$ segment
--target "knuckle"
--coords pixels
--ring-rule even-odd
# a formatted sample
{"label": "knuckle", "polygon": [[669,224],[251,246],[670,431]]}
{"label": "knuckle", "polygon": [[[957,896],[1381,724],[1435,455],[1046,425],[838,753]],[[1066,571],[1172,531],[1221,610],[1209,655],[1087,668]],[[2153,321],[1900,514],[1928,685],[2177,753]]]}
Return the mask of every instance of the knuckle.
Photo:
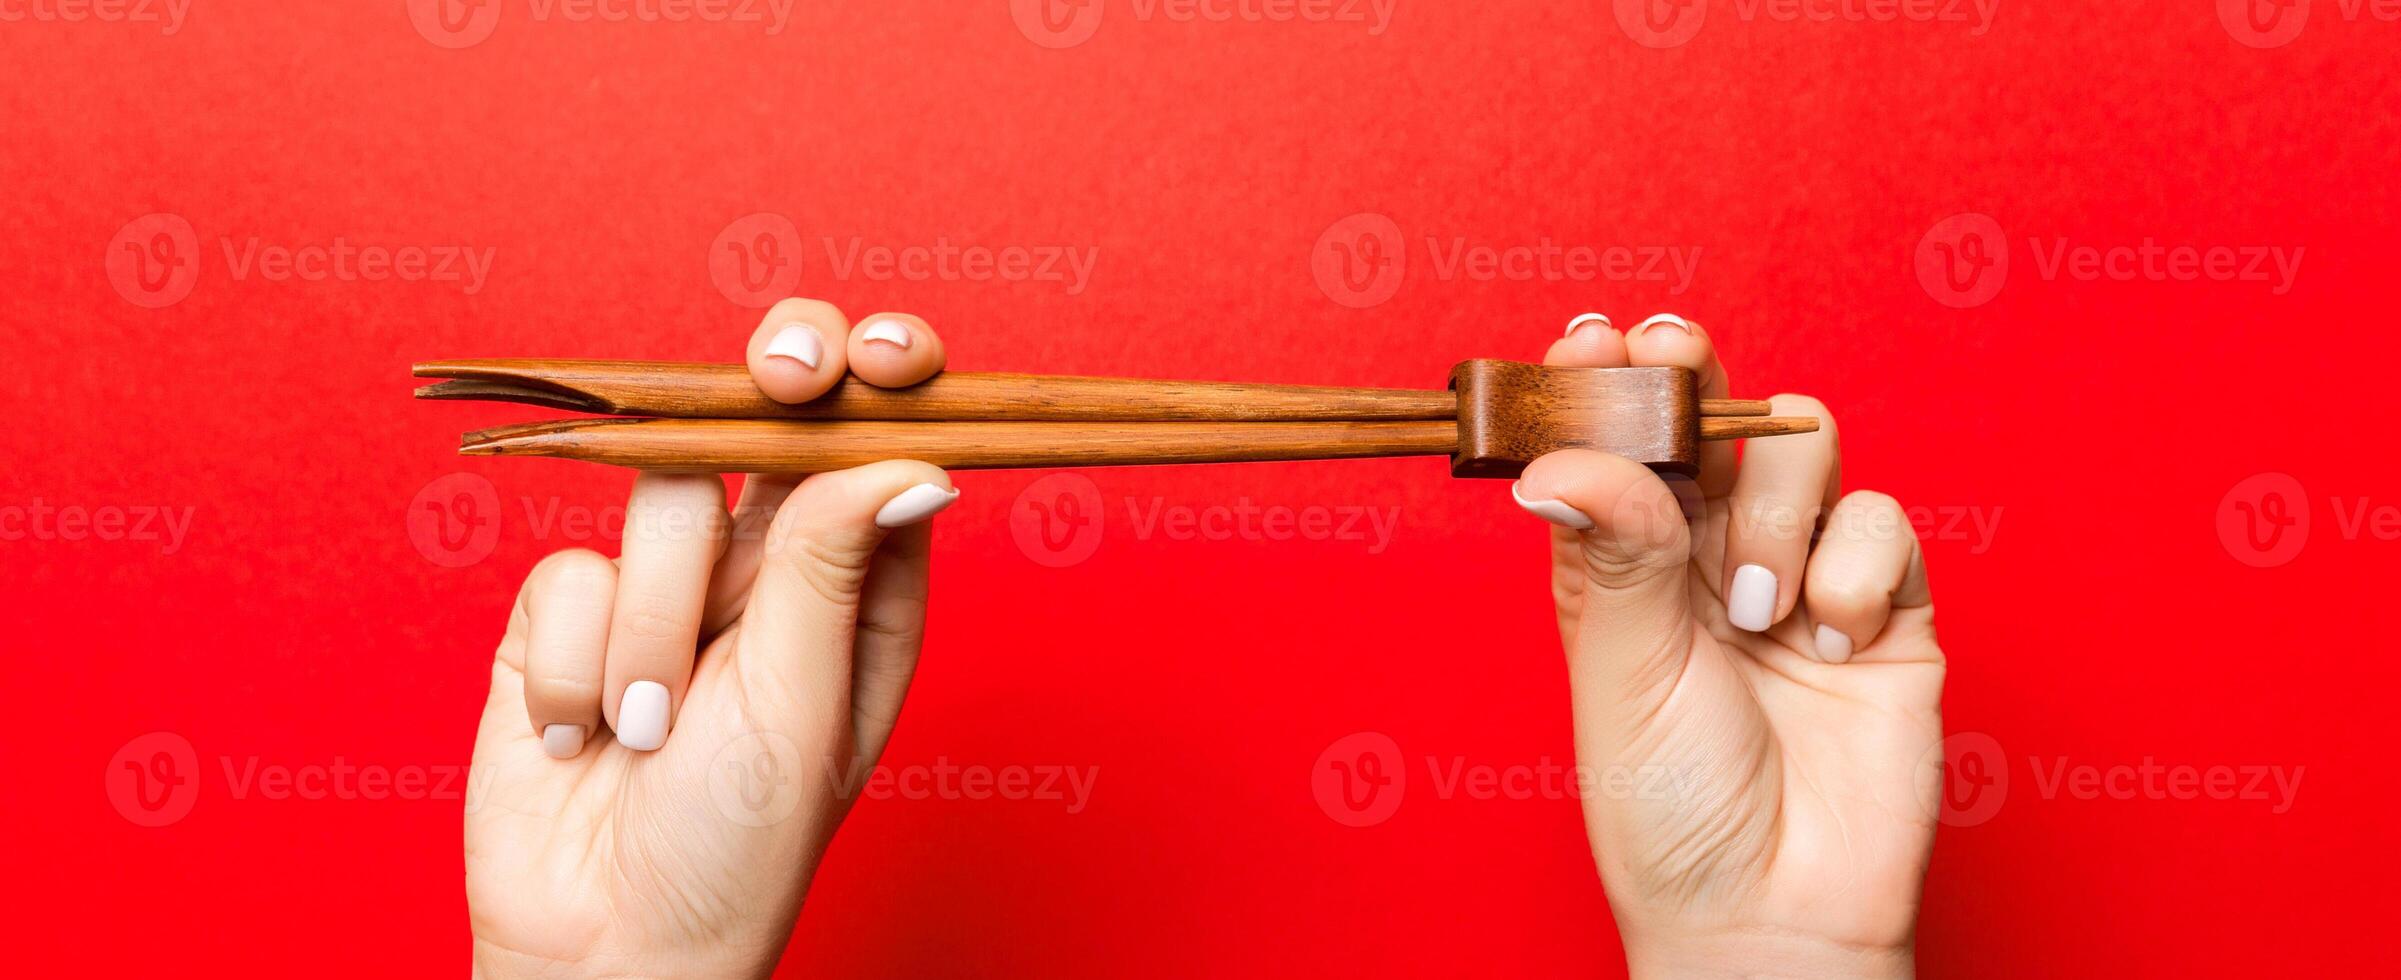
{"label": "knuckle", "polygon": [[1812,579],[1807,585],[1808,603],[1812,608],[1840,613],[1856,614],[1870,611],[1888,598],[1882,589],[1855,575],[1841,574],[1826,574]]}
{"label": "knuckle", "polygon": [[696,638],[698,624],[688,616],[680,615],[665,601],[655,598],[644,598],[630,602],[618,613],[616,624],[619,631],[628,638],[637,641],[662,641]]}
{"label": "knuckle", "polygon": [[839,308],[823,300],[801,297],[791,297],[776,302],[769,312],[769,319],[787,319],[796,318],[819,322],[843,322],[844,318]]}
{"label": "knuckle", "polygon": [[581,592],[613,586],[617,567],[609,559],[590,549],[574,548],[551,553],[538,563],[531,575],[546,588],[572,592]]}
{"label": "knuckle", "polygon": [[866,550],[827,540],[817,535],[799,535],[790,540],[787,559],[793,564],[800,580],[821,598],[830,603],[845,605],[855,602],[862,591],[870,556]]}
{"label": "knuckle", "polygon": [[1679,549],[1669,548],[1632,550],[1611,546],[1598,546],[1587,544],[1582,550],[1585,571],[1592,582],[1611,587],[1629,587],[1648,581],[1657,576],[1680,571],[1686,557]]}
{"label": "knuckle", "polygon": [[1840,502],[1840,506],[1867,516],[1880,517],[1902,514],[1902,507],[1896,499],[1880,491],[1868,490],[1855,490],[1845,495]]}
{"label": "knuckle", "polygon": [[1769,400],[1778,414],[1799,414],[1812,415],[1827,419],[1832,415],[1822,400],[1806,394],[1786,392],[1773,395]]}
{"label": "knuckle", "polygon": [[571,708],[597,704],[601,697],[599,677],[588,677],[561,675],[537,675],[527,678],[525,689],[529,702]]}

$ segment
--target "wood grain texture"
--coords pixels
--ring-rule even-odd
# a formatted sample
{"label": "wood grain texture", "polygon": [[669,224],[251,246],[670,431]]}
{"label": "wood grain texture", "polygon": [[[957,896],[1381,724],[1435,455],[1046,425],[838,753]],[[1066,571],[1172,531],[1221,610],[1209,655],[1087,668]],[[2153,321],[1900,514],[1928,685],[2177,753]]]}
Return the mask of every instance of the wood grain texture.
{"label": "wood grain texture", "polygon": [[1449,391],[1328,387],[986,373],[945,373],[916,386],[889,390],[847,378],[826,395],[801,405],[776,402],[758,390],[744,365],[523,359],[428,362],[414,366],[415,376],[458,379],[417,389],[417,398],[509,401],[594,414],[667,418],[997,421],[1385,421],[1453,419],[1457,401]]}
{"label": "wood grain texture", "polygon": [[1696,379],[1690,370],[1672,367],[1599,369],[1550,367],[1499,360],[1473,360],[1455,366],[1451,386],[1460,398],[1458,451],[1453,460],[1454,477],[1516,478],[1531,461],[1562,448],[1588,448],[1615,454],[1666,472],[1696,474],[1700,436]]}
{"label": "wood grain texture", "polygon": [[1819,430],[1819,420],[1810,417],[1732,418],[1713,418],[1705,417],[1699,420],[1699,436],[1704,441],[1711,441],[1769,437],[1814,432]]}
{"label": "wood grain texture", "polygon": [[980,469],[1308,460],[1451,454],[1456,447],[1457,426],[1450,421],[1355,422],[935,422],[636,419],[581,419],[502,427],[466,435],[460,452],[473,455],[562,457],[663,472],[826,472],[888,459],[915,459],[950,469]]}
{"label": "wood grain texture", "polygon": [[1515,478],[1534,458],[1577,446],[1611,452],[1668,472],[1693,472],[1699,441],[1814,432],[1816,420],[1773,418],[1767,401],[1697,398],[1694,376],[1680,368],[1581,369],[1487,360],[1456,365],[1451,390],[1428,391],[964,373],[943,375],[910,389],[884,389],[849,379],[822,398],[796,406],[775,402],[756,389],[744,365],[525,359],[431,362],[414,366],[418,377],[452,378],[416,391],[428,400],[496,400],[623,417],[511,425],[467,435],[462,453],[572,458],[651,470],[817,472],[891,458],[913,458],[951,468],[1022,468],[1451,455],[1456,477]]}

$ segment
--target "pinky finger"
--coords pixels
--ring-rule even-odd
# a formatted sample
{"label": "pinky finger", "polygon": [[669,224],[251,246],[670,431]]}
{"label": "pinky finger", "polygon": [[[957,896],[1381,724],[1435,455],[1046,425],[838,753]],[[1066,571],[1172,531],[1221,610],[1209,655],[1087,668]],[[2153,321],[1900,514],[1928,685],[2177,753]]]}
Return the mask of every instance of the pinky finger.
{"label": "pinky finger", "polygon": [[1830,512],[1816,548],[1806,567],[1802,597],[1816,628],[1812,637],[1815,656],[1826,663],[1847,663],[1855,651],[1870,646],[1883,631],[1894,609],[1926,605],[1929,601],[1921,549],[1914,528],[1894,498],[1869,490],[1845,495]]}

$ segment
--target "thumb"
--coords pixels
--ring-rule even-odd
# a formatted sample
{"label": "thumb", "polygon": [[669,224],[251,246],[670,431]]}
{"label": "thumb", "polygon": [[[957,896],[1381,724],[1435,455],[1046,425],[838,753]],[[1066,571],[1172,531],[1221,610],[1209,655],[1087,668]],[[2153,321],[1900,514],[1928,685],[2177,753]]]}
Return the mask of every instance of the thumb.
{"label": "thumb", "polygon": [[736,658],[747,692],[766,725],[823,750],[845,745],[852,708],[854,661],[862,602],[871,588],[869,570],[890,530],[926,520],[958,498],[945,472],[924,462],[889,461],[808,477],[781,504],[766,533],[759,571],[743,618]]}
{"label": "thumb", "polygon": [[1664,481],[1645,466],[1615,455],[1575,448],[1549,454],[1531,463],[1511,490],[1518,503],[1532,514],[1576,533],[1580,576],[1562,571],[1558,602],[1581,604],[1580,610],[1561,609],[1563,619],[1574,614],[1579,624],[1567,643],[1576,700],[1598,706],[1654,706],[1670,692],[1691,649],[1693,622],[1689,601],[1691,534],[1682,504]]}

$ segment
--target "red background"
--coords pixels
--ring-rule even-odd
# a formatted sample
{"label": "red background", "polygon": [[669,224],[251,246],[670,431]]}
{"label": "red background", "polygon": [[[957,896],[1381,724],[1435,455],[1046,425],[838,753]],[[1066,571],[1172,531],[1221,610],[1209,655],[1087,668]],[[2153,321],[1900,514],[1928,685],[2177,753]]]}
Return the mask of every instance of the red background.
{"label": "red background", "polygon": [[[2397,24],[2347,19],[2327,0],[2289,45],[2241,45],[2210,3],[2003,4],[1993,24],[1781,21],[1717,0],[1697,37],[1663,49],[1637,43],[1602,4],[1399,2],[1390,24],[1183,20],[1117,0],[1083,44],[1042,47],[994,2],[799,3],[782,34],[755,23],[583,22],[510,1],[490,38],[454,51],[429,42],[399,3],[197,4],[184,23],[0,21],[6,399],[0,475],[9,659],[7,851],[21,973],[445,975],[466,965],[457,799],[238,798],[224,768],[349,764],[430,773],[465,764],[505,603],[539,554],[607,540],[536,527],[527,509],[615,507],[630,478],[598,467],[454,458],[456,432],[528,415],[506,407],[411,404],[407,363],[425,357],[535,355],[732,360],[757,317],[711,282],[710,243],[741,215],[787,215],[807,248],[797,293],[929,317],[965,369],[1433,387],[1464,357],[1536,357],[1572,313],[1677,311],[1712,326],[1741,393],[1813,392],[1841,418],[1847,481],[1920,507],[1949,656],[1948,728],[1990,735],[2011,780],[2004,806],[1939,837],[1921,927],[1920,960],[1931,976],[2359,974],[2395,912],[2386,738],[2393,539],[2346,525],[2352,508],[2401,506],[2381,397],[2390,389]],[[1009,515],[1036,473],[961,474],[964,501],[940,520],[933,639],[886,763],[1099,766],[1088,808],[1031,800],[868,800],[835,841],[786,959],[786,974],[1617,974],[1620,954],[1573,799],[1444,799],[1420,782],[1388,822],[1357,830],[1327,819],[1308,787],[1318,753],[1360,730],[1391,735],[1412,765],[1528,766],[1571,757],[1568,709],[1536,525],[1494,483],[1450,481],[1434,460],[1086,472],[1106,514],[1090,560],[1053,569],[1013,542]],[[2027,240],[2304,249],[2296,283],[2083,280],[2041,272]],[[1689,290],[1653,281],[1487,281],[1435,271],[1424,243],[1535,244],[1700,248]],[[1099,250],[1088,290],[1051,282],[837,277],[823,239],[885,246],[1063,244]],[[488,284],[237,278],[224,247],[225,243],[465,246],[494,253]],[[1241,502],[1398,508],[1392,541],[1199,540],[1141,531],[1126,505],[1204,508]],[[2082,798],[2036,786],[2053,767],[2141,766],[2274,766],[2302,780],[2292,799]],[[1411,266],[1388,302],[1354,310],[1318,286],[1308,257],[1338,219],[1380,213],[1405,232]],[[1981,306],[1946,307],[1914,272],[1922,237],[1958,213],[1988,214],[2009,236],[2007,285]],[[190,813],[160,828],[135,826],[103,781],[119,748],[148,731],[188,741],[200,767]],[[188,220],[200,246],[190,295],[149,310],[105,266],[121,228],[152,212]],[[459,569],[436,565],[406,517],[430,482],[466,472],[497,489],[495,548]],[[2256,568],[2219,528],[2239,481],[2276,472],[2311,519],[2289,563]],[[190,513],[182,540],[73,540],[23,524],[39,506]]]}

